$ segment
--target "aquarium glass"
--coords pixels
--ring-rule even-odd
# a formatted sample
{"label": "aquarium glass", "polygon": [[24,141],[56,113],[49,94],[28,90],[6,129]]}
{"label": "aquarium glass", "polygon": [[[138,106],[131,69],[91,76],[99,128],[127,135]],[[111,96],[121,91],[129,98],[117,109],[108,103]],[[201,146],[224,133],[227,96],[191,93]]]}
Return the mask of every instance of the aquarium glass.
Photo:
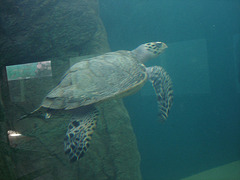
{"label": "aquarium glass", "polygon": [[[240,180],[240,4],[239,0],[111,0],[19,1],[0,1],[0,133],[1,137],[0,146],[0,180],[17,179],[110,180],[217,180]],[[168,47],[159,56],[144,62],[147,52],[134,50],[140,45],[149,42],[164,42]],[[164,75],[149,73],[148,67],[164,68]],[[173,104],[169,110],[167,106],[171,99],[173,93]],[[161,119],[164,112],[167,118]]]}

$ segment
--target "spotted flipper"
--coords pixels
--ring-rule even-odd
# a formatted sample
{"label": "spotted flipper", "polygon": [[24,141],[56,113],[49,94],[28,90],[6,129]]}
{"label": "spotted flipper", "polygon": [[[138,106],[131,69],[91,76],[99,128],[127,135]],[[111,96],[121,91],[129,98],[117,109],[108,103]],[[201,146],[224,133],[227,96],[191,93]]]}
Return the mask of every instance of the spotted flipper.
{"label": "spotted flipper", "polygon": [[167,118],[171,107],[173,102],[173,96],[172,83],[170,78],[166,71],[161,67],[159,66],[154,66],[152,67],[148,67],[147,70],[148,78],[149,80],[152,84],[155,91],[157,97],[158,109],[158,115],[161,121],[165,121]]}
{"label": "spotted flipper", "polygon": [[73,162],[80,159],[86,152],[89,146],[89,143],[92,137],[92,135],[96,127],[96,124],[98,116],[98,111],[94,108],[90,107],[92,108],[88,108],[83,111],[79,112],[74,112],[71,121],[68,126],[68,129],[66,135],[64,139],[64,149],[65,153],[69,156],[70,161]]}

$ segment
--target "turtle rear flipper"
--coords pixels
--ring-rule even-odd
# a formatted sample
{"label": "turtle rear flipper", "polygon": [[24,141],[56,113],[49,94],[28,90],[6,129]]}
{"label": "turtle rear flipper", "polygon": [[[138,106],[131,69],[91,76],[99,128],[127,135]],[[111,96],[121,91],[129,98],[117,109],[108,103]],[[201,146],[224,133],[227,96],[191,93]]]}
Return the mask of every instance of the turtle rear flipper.
{"label": "turtle rear flipper", "polygon": [[161,121],[165,121],[167,118],[171,107],[173,102],[173,96],[172,83],[169,75],[168,74],[162,67],[158,66],[155,66],[146,68],[147,69],[148,77],[149,80],[152,84],[155,91],[157,97],[158,109],[158,115]]}
{"label": "turtle rear flipper", "polygon": [[89,146],[89,143],[92,137],[92,135],[96,127],[97,117],[98,119],[98,114],[99,114],[96,108],[92,107],[87,107],[83,109],[85,110],[84,111],[76,112],[73,113],[73,116],[70,123],[69,122],[68,129],[66,135],[64,139],[64,149],[65,153],[69,156],[70,161],[73,162],[80,159],[86,152]]}

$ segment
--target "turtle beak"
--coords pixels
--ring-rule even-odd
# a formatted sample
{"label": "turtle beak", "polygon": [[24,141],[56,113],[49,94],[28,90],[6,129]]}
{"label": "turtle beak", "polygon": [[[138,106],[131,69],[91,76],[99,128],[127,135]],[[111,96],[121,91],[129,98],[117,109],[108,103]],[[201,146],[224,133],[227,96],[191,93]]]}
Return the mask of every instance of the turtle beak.
{"label": "turtle beak", "polygon": [[162,43],[162,45],[164,49],[169,47],[164,43]]}
{"label": "turtle beak", "polygon": [[169,47],[165,44],[166,43],[161,42],[157,42],[156,45],[158,47],[162,49],[165,49]]}

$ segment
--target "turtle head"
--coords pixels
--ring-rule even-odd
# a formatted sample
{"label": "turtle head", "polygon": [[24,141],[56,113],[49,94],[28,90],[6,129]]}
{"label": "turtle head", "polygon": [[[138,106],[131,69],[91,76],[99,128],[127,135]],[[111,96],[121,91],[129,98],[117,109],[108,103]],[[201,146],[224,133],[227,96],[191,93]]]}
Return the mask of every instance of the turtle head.
{"label": "turtle head", "polygon": [[165,43],[161,42],[148,42],[150,43],[146,43],[139,46],[135,49],[132,52],[136,55],[138,60],[142,63],[143,63],[150,59],[155,58],[161,54],[167,47],[167,45]]}

